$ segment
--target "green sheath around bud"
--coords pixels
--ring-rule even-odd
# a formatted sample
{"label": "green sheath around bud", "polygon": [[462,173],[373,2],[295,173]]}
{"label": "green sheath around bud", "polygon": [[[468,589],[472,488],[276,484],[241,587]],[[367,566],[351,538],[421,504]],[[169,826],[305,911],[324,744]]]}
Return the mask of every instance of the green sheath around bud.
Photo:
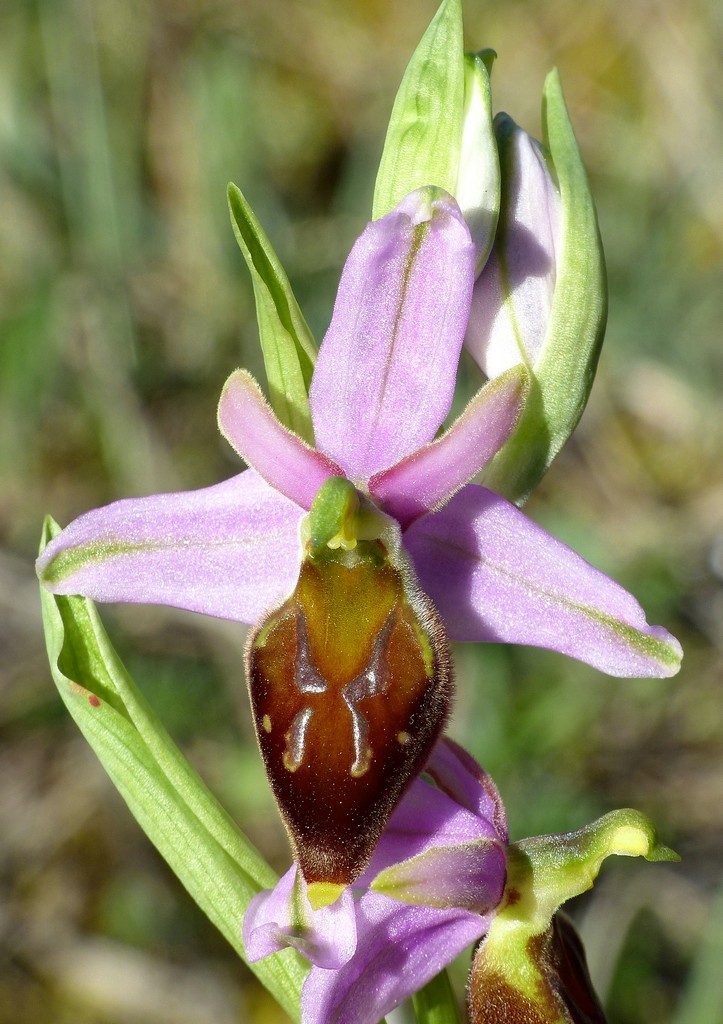
{"label": "green sheath around bud", "polygon": [[375,186],[373,206],[373,220],[391,211],[405,195],[423,186],[436,185],[453,195],[456,181],[462,130],[465,78],[461,0],[444,0],[407,66],[394,103]]}
{"label": "green sheath around bud", "polygon": [[496,115],[495,124],[502,176],[502,200],[497,235],[487,264],[476,282],[465,345],[490,379],[521,361],[531,373],[531,392],[515,431],[484,472],[484,485],[521,504],[549,467],[579,421],[591,388],[606,324],[607,300],[604,259],[592,197],[556,70],[545,81],[542,110],[544,146],[533,139],[504,114]]}

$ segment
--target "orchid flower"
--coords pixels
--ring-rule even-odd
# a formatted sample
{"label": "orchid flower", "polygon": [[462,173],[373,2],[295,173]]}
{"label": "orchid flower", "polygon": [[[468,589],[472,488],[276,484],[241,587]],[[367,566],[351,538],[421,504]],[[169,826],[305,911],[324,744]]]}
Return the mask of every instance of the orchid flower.
{"label": "orchid flower", "polygon": [[[391,213],[369,224],[355,244],[343,270],[331,324],[317,358],[309,394],[315,449],[278,421],[251,375],[239,369],[223,388],[218,413],[220,430],[251,468],[220,484],[200,491],[123,500],[81,516],[50,542],[38,561],[40,580],[55,594],[80,594],[102,601],[162,603],[256,625],[248,648],[248,673],[257,734],[276,798],[308,882],[333,885],[318,901],[330,901],[361,872],[398,799],[427,759],[445,721],[452,687],[445,634],[454,640],[500,641],[552,648],[618,676],[667,676],[677,671],[681,654],[678,642],[661,627],[650,626],[634,598],[498,495],[471,482],[513,431],[525,397],[526,371],[514,366],[483,387],[449,429],[436,436],[451,407],[458,361],[469,317],[476,256],[468,228],[453,198],[433,186],[408,194]],[[339,813],[330,811],[329,786],[339,795]]]}
{"label": "orchid flower", "polygon": [[584,952],[571,923],[557,912],[561,903],[591,887],[603,861],[608,855],[641,856],[653,861],[676,860],[678,856],[659,843],[654,828],[644,816],[632,810],[615,811],[574,833],[528,839],[510,845],[504,805],[492,780],[460,746],[446,738],[436,746],[425,771],[436,784],[417,778],[391,817],[365,874],[331,906],[316,910],[311,904],[302,874],[294,864],[273,890],[265,890],[252,900],[244,919],[243,934],[247,957],[251,963],[291,945],[313,964],[302,989],[302,1024],[373,1024],[425,985],[459,954],[482,938],[473,960],[469,988],[470,1024],[495,1024],[503,1020],[549,1024],[605,1023],[587,971]]}

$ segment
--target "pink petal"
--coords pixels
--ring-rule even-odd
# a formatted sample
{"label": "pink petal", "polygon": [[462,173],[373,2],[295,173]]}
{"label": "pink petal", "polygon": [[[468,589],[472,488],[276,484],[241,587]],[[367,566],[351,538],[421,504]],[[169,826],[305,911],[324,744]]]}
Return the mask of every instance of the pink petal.
{"label": "pink petal", "polygon": [[360,886],[368,886],[379,873],[397,863],[416,856],[434,848],[476,842],[482,839],[498,839],[498,832],[494,822],[459,804],[453,797],[418,778],[412,784],[393,813],[379,841],[368,867],[358,881]]}
{"label": "pink petal", "polygon": [[369,482],[369,492],[386,512],[398,520],[403,530],[423,514],[440,506],[473,477],[489,462],[510,435],[516,424],[527,389],[528,378],[524,367],[520,365],[484,386],[470,402],[462,414],[440,438],[417,450],[390,468],[373,476]]}
{"label": "pink petal", "polygon": [[60,594],[79,594],[101,601],[163,604],[252,624],[265,610],[278,605],[291,592],[298,576],[300,553],[298,530],[302,509],[270,488],[255,472],[249,470],[221,484],[195,491],[122,500],[80,516],[47,545],[37,562],[38,575],[50,591]]}
{"label": "pink petal", "polygon": [[405,534],[405,544],[414,562],[421,586],[433,600],[444,619],[450,639],[506,642],[551,648],[590,664],[611,675],[637,677],[674,675],[683,655],[679,644],[663,627],[648,626],[641,606],[628,592],[528,519],[515,506],[486,489],[471,484],[462,489],[442,511],[416,521]]}
{"label": "pink petal", "polygon": [[321,486],[330,476],[344,476],[339,466],[309,446],[297,435],[286,429],[276,417],[253,377],[246,370],[235,370],[225,383],[218,406],[218,421],[221,432],[241,457],[265,479],[269,485],[308,511]]}
{"label": "pink petal", "polygon": [[432,439],[449,410],[454,389],[457,365],[468,317],[476,256],[469,232],[455,201],[440,189],[424,188],[410,194],[389,214],[369,224],[352,249],[342,275],[331,324],[320,349],[310,391],[310,402],[317,446],[342,465],[348,476],[358,484]]}
{"label": "pink petal", "polygon": [[489,928],[489,919],[460,909],[441,909],[404,904],[375,893],[366,893],[357,905],[357,951],[350,961],[336,972],[312,966],[302,991],[302,1020],[308,1024],[374,1024],[430,980],[460,953],[479,938]]}
{"label": "pink petal", "polygon": [[[296,949],[307,959],[320,967],[330,970],[338,969],[354,955],[357,941],[355,911],[352,889],[346,889],[334,903],[319,910],[313,910],[306,896],[306,884],[295,863],[272,890],[265,890],[251,900],[243,919],[243,938],[247,961],[252,963],[270,954],[290,946]],[[295,886],[300,886],[300,891],[295,892]]]}
{"label": "pink petal", "polygon": [[505,808],[498,790],[492,779],[465,749],[446,736],[436,746],[425,770],[434,780],[437,786],[457,804],[470,811],[483,821],[493,823],[495,836],[505,845],[509,839]]}
{"label": "pink petal", "polygon": [[504,847],[496,839],[480,839],[451,846],[436,846],[414,857],[393,865],[378,875],[372,883],[373,890],[406,903],[445,908],[463,908],[479,914],[488,914],[496,909],[502,898],[506,877],[506,857]]}

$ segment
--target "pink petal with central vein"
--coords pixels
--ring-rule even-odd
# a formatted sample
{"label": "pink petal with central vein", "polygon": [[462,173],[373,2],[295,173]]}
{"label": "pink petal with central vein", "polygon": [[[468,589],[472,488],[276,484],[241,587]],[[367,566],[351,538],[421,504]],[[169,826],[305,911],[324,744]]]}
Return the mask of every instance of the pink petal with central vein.
{"label": "pink petal with central vein", "polygon": [[162,604],[252,624],[267,610],[277,606],[291,592],[298,576],[300,556],[298,529],[303,510],[270,488],[257,474],[250,470],[207,489],[122,500],[80,516],[49,543],[37,561],[37,570],[42,582],[52,593],[79,594],[99,601]]}
{"label": "pink petal with central vein", "polygon": [[518,366],[484,386],[470,402],[462,414],[440,438],[419,449],[392,467],[372,477],[369,483],[369,492],[386,512],[398,520],[404,529],[425,513],[440,506],[484,468],[511,434],[518,419],[528,380],[524,367]]}
{"label": "pink petal with central vein", "polygon": [[441,511],[416,521],[405,534],[404,542],[414,562],[420,584],[433,601],[444,620],[450,640],[497,641],[551,648],[590,664],[611,675],[634,677],[665,677],[677,673],[682,655],[679,643],[664,628],[648,625],[641,607],[634,597],[564,544],[554,539],[506,500],[483,488],[469,483]]}
{"label": "pink petal with central vein", "polygon": [[391,213],[369,224],[354,246],[344,268],[331,323],[318,355],[309,397],[317,446],[340,464],[353,481],[362,482],[431,440],[450,409],[457,367],[469,313],[476,255],[467,227],[454,200],[440,189],[424,189],[409,194]]}

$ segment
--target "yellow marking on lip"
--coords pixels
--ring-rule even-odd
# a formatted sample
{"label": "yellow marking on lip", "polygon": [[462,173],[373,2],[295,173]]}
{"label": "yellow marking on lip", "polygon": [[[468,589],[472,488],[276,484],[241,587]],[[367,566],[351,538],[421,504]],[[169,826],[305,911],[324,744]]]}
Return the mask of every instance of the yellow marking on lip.
{"label": "yellow marking on lip", "polygon": [[307,887],[307,897],[309,902],[314,910],[318,910],[330,905],[337,900],[347,886],[338,883],[317,881],[309,883]]}
{"label": "yellow marking on lip", "polygon": [[364,775],[369,769],[371,761],[373,755],[373,751],[371,747],[367,747],[362,758],[358,758],[351,768],[350,773],[353,778],[358,778]]}
{"label": "yellow marking on lip", "polygon": [[264,730],[267,734],[271,732],[272,728],[272,725],[270,717],[268,714],[265,714],[262,719],[262,726]]}
{"label": "yellow marking on lip", "polygon": [[411,735],[405,731],[401,731],[396,735],[397,742],[401,745],[405,745],[409,743],[411,739]]}

